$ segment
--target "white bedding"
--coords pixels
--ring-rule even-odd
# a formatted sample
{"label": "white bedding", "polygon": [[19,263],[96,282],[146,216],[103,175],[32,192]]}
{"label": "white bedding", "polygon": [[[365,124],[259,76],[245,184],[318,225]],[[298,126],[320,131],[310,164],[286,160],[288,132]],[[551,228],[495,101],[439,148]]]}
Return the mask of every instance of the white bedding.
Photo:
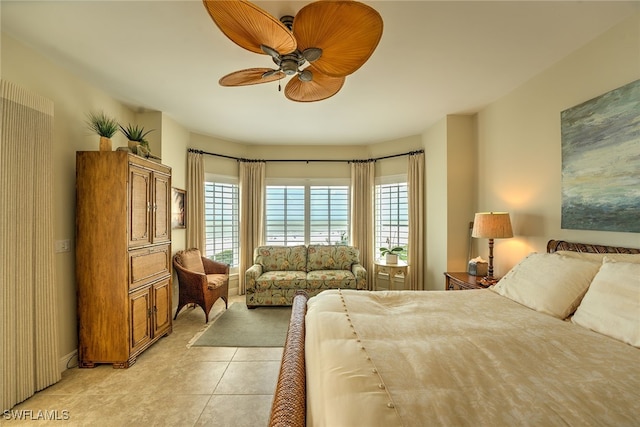
{"label": "white bedding", "polygon": [[324,291],[308,301],[306,318],[307,426],[483,426],[508,425],[639,426],[640,422],[640,349],[528,308],[488,290],[417,292],[403,291],[373,292],[345,291]]}

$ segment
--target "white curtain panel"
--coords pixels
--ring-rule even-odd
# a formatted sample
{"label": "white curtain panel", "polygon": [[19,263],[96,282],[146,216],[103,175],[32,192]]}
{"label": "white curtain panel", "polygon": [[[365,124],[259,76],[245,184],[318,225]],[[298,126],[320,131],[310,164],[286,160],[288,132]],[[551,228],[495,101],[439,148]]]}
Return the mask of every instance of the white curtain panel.
{"label": "white curtain panel", "polygon": [[2,80],[0,84],[1,119],[0,136],[0,312],[0,376],[2,409],[6,410],[61,379],[58,361],[58,337],[53,244],[53,173],[52,156],[54,109],[52,101],[24,90],[15,84]]}
{"label": "white curtain panel", "polygon": [[424,232],[425,220],[425,157],[424,153],[419,153],[415,154],[410,154],[408,158],[408,197],[409,219],[408,253],[409,275],[408,280],[411,290],[424,290],[424,278],[425,244]]}
{"label": "white curtain panel", "polygon": [[188,152],[187,161],[187,192],[186,197],[187,201],[186,244],[187,248],[198,248],[203,254],[205,251],[205,235],[204,204],[204,181],[205,179],[203,154],[194,152]]}
{"label": "white curtain panel", "polygon": [[239,173],[240,209],[240,245],[241,249],[239,263],[239,294],[245,294],[246,287],[244,273],[253,263],[253,252],[256,247],[262,245],[264,232],[264,213],[265,184],[266,162],[247,162],[241,161]]}
{"label": "white curtain panel", "polygon": [[368,289],[372,289],[373,280],[374,245],[374,204],[375,176],[374,169],[376,164],[372,161],[364,162],[351,162],[351,216],[350,220],[351,226],[351,241],[352,245],[358,248],[360,252],[361,263],[367,272],[368,280]]}

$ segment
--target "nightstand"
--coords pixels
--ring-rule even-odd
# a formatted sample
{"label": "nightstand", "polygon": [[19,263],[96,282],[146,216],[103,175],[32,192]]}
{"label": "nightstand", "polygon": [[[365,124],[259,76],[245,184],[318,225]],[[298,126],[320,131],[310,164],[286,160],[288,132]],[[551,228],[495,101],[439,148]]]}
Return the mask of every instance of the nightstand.
{"label": "nightstand", "polygon": [[387,273],[389,276],[389,290],[393,290],[393,283],[396,276],[400,275],[403,279],[403,289],[406,289],[408,265],[405,261],[400,260],[395,264],[387,264],[385,260],[381,259],[382,260],[374,260],[374,269],[373,290],[377,290],[377,279],[379,273]]}
{"label": "nightstand", "polygon": [[465,272],[444,272],[446,282],[445,287],[446,290],[460,290],[479,289],[483,289],[489,287],[483,285],[479,282],[480,276],[476,276],[470,275]]}

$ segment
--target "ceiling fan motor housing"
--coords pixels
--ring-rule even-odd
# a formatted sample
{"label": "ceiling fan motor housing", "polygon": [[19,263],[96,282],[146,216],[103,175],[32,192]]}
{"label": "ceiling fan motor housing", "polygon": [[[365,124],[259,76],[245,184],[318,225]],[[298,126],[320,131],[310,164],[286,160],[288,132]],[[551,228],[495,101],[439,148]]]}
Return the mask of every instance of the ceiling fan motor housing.
{"label": "ceiling fan motor housing", "polygon": [[280,18],[280,21],[291,31],[293,31],[293,27],[294,17],[290,15],[285,15]]}
{"label": "ceiling fan motor housing", "polygon": [[288,76],[293,75],[297,72],[297,65],[298,64],[293,61],[289,60],[283,60],[281,66],[282,71]]}
{"label": "ceiling fan motor housing", "polygon": [[298,71],[299,67],[303,65],[305,61],[300,52],[296,50],[292,53],[283,55],[281,56],[279,61],[274,58],[274,61],[286,75],[290,76],[296,74]]}

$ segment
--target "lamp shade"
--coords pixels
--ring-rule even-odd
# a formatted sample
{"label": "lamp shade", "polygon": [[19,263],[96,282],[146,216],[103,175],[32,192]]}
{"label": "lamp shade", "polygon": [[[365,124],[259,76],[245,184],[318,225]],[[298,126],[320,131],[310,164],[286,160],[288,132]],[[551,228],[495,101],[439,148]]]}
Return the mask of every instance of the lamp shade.
{"label": "lamp shade", "polygon": [[505,212],[485,212],[475,214],[472,233],[472,237],[477,238],[488,238],[492,239],[501,238],[511,238],[513,235],[509,213]]}

